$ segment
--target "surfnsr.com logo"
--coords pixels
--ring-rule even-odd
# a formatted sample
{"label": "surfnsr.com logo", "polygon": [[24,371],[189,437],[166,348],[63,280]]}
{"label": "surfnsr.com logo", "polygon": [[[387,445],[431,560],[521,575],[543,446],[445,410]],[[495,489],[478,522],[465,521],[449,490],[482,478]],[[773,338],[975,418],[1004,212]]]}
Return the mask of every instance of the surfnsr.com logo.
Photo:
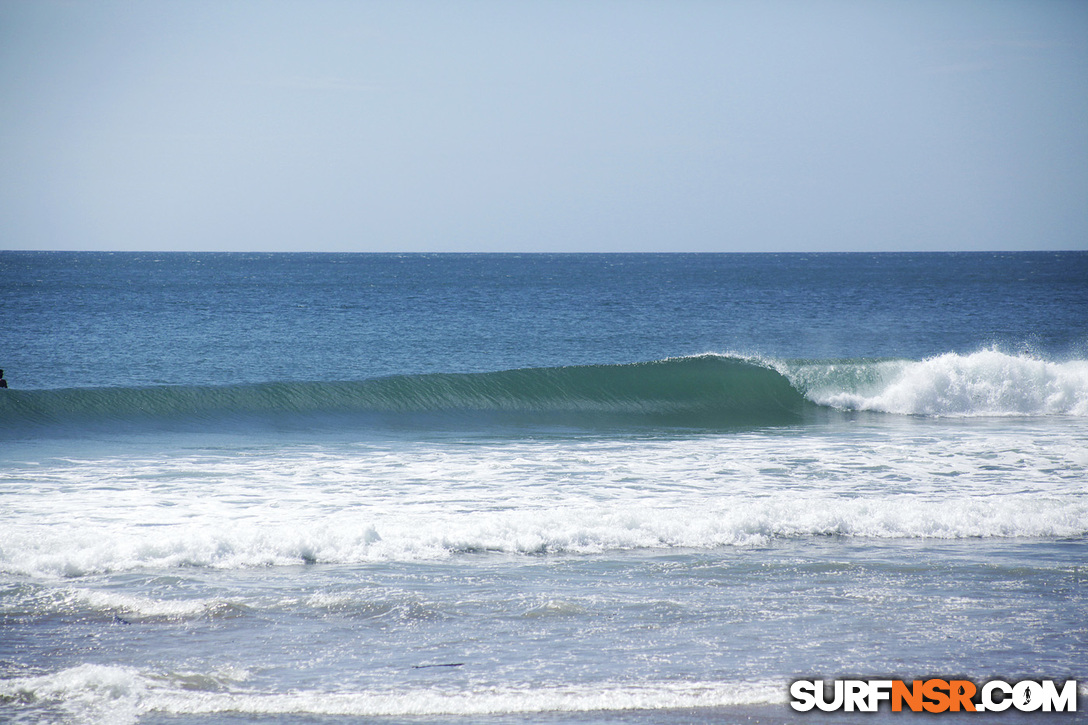
{"label": "surfnsr.com logo", "polygon": [[821,680],[797,680],[790,685],[790,705],[794,710],[805,712],[817,709],[821,711],[876,712],[882,703],[888,703],[892,712],[904,711],[937,713],[950,712],[1001,712],[1011,708],[1023,712],[1077,712],[1077,682],[1071,679],[1060,686],[1053,680],[1024,680],[1012,683],[993,679],[979,687],[971,681],[934,679],[906,681],[900,680],[859,680],[845,679],[825,683]]}

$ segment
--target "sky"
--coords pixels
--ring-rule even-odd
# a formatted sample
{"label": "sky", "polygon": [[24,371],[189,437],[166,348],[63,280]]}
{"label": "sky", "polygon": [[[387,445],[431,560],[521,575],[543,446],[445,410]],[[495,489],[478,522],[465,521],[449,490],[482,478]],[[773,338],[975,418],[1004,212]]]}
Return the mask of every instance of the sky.
{"label": "sky", "polygon": [[494,1],[0,0],[0,249],[435,252],[668,252],[1030,250],[1088,249],[1088,2],[1048,0],[824,0]]}

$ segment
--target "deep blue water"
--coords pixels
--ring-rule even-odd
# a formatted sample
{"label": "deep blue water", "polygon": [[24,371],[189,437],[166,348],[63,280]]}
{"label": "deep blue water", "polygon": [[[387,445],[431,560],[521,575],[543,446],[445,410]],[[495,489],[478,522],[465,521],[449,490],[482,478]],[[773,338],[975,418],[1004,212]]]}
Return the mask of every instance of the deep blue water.
{"label": "deep blue water", "polygon": [[491,371],[525,367],[627,363],[712,352],[754,354],[780,358],[923,358],[948,352],[969,353],[992,345],[1013,353],[1028,350],[1050,358],[1083,357],[1088,340],[1088,253],[594,255],[425,255],[30,253],[0,253],[0,284],[5,304],[0,346],[9,381],[22,388],[351,380],[396,374]]}

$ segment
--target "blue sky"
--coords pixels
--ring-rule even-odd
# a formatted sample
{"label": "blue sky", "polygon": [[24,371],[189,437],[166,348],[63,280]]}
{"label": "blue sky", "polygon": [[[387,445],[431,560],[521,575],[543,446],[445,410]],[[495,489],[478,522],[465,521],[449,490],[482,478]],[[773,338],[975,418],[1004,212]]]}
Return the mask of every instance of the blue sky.
{"label": "blue sky", "polygon": [[1088,249],[1088,2],[998,0],[647,2],[321,2],[0,0],[0,249],[357,251],[811,251]]}

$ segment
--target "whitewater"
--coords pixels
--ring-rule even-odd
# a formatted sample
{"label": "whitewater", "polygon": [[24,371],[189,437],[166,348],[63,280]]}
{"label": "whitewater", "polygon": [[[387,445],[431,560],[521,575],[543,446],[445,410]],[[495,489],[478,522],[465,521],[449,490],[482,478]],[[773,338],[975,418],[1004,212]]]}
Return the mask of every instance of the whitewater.
{"label": "whitewater", "polygon": [[786,702],[794,678],[883,677],[1047,678],[1088,680],[1088,254],[996,255],[110,255],[0,253],[9,326],[0,332],[0,362],[12,387],[0,395],[0,719],[34,723],[444,722],[684,723],[801,722]]}

